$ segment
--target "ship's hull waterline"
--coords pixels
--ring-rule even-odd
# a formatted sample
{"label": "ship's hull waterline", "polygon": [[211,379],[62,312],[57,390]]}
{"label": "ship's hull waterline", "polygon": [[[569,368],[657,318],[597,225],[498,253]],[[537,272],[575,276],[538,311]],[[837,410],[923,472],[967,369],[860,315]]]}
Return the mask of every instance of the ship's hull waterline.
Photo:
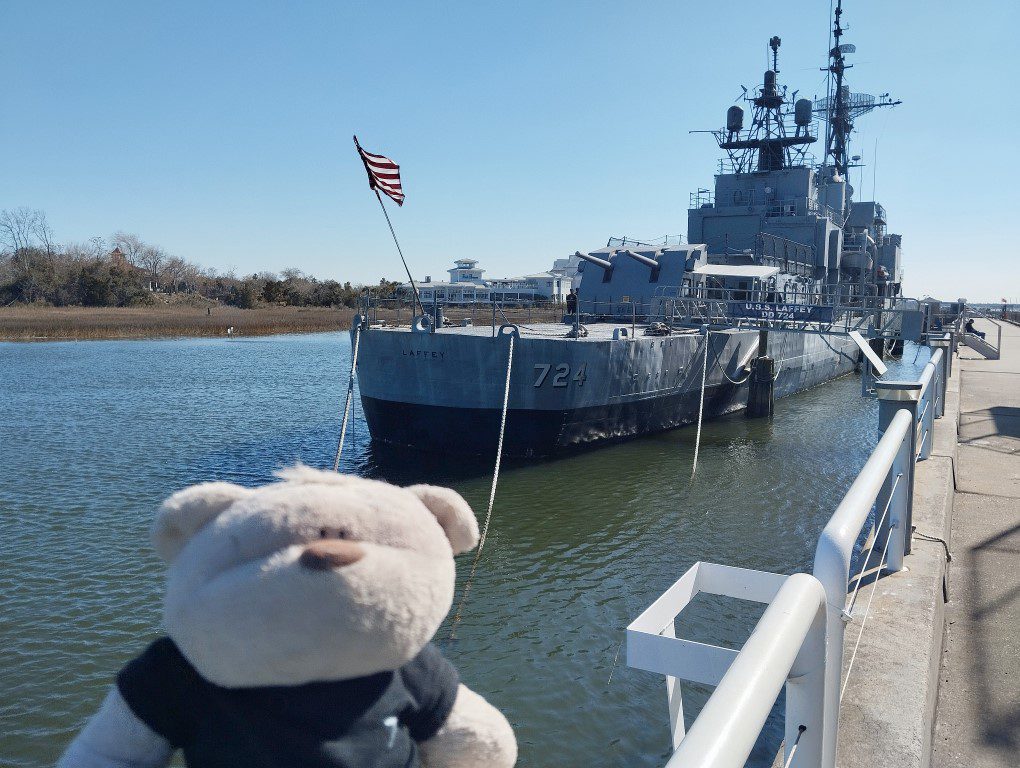
{"label": "ship's hull waterline", "polygon": [[[704,337],[694,330],[661,337],[638,335],[629,339],[612,338],[619,326],[591,327],[589,337],[579,340],[564,338],[564,325],[549,325],[515,338],[503,454],[523,458],[539,458],[691,424],[697,420],[701,393]],[[510,337],[492,336],[490,328],[446,329],[430,334],[403,329],[374,327],[361,330],[358,376],[362,404],[371,435],[377,441],[419,449],[485,455],[496,450],[505,388]],[[850,372],[856,363],[857,349],[847,337],[771,331],[767,351],[777,362],[776,398],[801,391]],[[746,362],[757,353],[758,331],[730,330],[711,333],[703,408],[706,419],[745,408],[747,399]]]}

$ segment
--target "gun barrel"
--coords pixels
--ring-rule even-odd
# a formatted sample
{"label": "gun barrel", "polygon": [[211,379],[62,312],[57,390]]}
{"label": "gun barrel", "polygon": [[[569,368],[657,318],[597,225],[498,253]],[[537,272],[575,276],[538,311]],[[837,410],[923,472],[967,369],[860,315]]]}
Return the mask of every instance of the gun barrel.
{"label": "gun barrel", "polygon": [[582,259],[598,266],[605,270],[611,270],[614,266],[608,261],[576,250],[575,255]]}
{"label": "gun barrel", "polygon": [[645,256],[638,254],[631,250],[624,250],[621,252],[650,268],[655,269],[659,267],[658,262]]}

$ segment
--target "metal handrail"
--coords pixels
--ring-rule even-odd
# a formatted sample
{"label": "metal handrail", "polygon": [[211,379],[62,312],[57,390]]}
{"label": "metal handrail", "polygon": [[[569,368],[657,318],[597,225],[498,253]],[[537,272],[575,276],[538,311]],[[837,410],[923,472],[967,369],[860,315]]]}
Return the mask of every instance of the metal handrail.
{"label": "metal handrail", "polygon": [[[937,345],[919,377],[912,381],[877,381],[881,438],[819,537],[811,577],[792,575],[776,590],[776,575],[699,563],[628,627],[628,665],[666,674],[676,749],[667,766],[738,766],[744,763],[782,687],[787,686],[786,755],[788,765],[835,768],[844,650],[844,632],[853,608],[863,575],[900,572],[910,551],[915,464],[930,456],[934,421],[944,412],[952,340],[949,334],[932,341]],[[718,588],[714,593],[768,602],[770,606],[739,653],[674,637],[674,621],[679,612],[710,579]],[[718,685],[688,734],[684,735],[678,678]],[[872,524],[860,573],[850,576],[857,546],[870,520]],[[822,624],[824,641],[814,646],[809,625],[815,615]],[[812,647],[822,654],[822,663],[798,667],[803,654],[812,655]],[[732,585],[736,571],[743,574],[743,595]],[[881,552],[877,566],[869,565],[874,552]],[[819,608],[817,589],[824,595]],[[871,604],[869,599],[860,630]]]}
{"label": "metal handrail", "polygon": [[[995,354],[997,356],[1001,355],[1001,344],[1002,326],[1000,322],[996,319],[987,314],[968,305],[964,314],[981,318],[990,322],[996,327],[997,335],[996,342],[994,346]],[[988,340],[977,337],[983,342],[989,346],[993,346]]]}
{"label": "metal handrail", "polygon": [[[855,545],[876,503],[884,503],[883,491],[891,490],[894,495],[890,508],[887,534],[890,543],[888,555],[889,570],[900,570],[906,545],[907,517],[907,495],[913,493],[913,470],[912,439],[914,422],[909,412],[901,410],[896,414],[882,438],[821,534],[816,550],[813,572],[822,584],[826,595],[826,681],[822,719],[824,728],[821,766],[834,766],[839,709],[840,681],[844,642],[844,618],[852,557]],[[907,483],[896,483],[896,476],[901,473],[907,478]]]}
{"label": "metal handrail", "polygon": [[779,694],[785,685],[789,685],[786,729],[788,766],[817,766],[820,758],[821,733],[811,706],[823,692],[825,593],[817,579],[807,574],[794,574],[785,581],[669,762],[666,767],[737,768],[744,766]]}

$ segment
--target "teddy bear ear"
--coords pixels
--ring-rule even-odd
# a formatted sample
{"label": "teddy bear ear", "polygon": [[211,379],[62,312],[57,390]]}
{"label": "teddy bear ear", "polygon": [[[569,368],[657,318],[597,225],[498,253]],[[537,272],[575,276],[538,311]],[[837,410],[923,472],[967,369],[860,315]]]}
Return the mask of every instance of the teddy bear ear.
{"label": "teddy bear ear", "polygon": [[477,544],[479,536],[478,524],[474,514],[467,502],[456,492],[448,488],[428,485],[414,485],[405,489],[415,494],[436,518],[449,540],[455,555],[468,551]]}
{"label": "teddy bear ear", "polygon": [[175,493],[163,502],[157,514],[151,530],[151,540],[158,554],[168,563],[173,561],[184,546],[201,528],[237,501],[251,495],[254,491],[231,483],[221,482],[211,482],[195,485]]}

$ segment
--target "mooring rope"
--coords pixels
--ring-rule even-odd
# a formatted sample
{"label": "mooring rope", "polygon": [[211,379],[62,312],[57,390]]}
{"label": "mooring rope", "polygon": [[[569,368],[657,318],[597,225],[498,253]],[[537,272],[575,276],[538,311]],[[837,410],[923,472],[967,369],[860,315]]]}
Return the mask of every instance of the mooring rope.
{"label": "mooring rope", "polygon": [[702,378],[695,446],[691,477],[693,481],[697,467],[699,454],[702,425],[704,402],[707,374],[707,369],[709,346],[709,340],[710,332],[706,325],[705,333]]}
{"label": "mooring rope", "polygon": [[501,419],[495,463],[486,516],[481,531],[479,541],[457,610],[451,625],[449,640],[454,641],[456,629],[461,620],[463,609],[467,601],[490,526],[502,458],[509,399],[511,376],[514,348],[515,335],[510,334],[509,341],[507,367]]}
{"label": "mooring rope", "polygon": [[360,322],[355,331],[355,337],[353,349],[351,368],[349,383],[347,391],[340,434],[333,467],[333,472],[338,472],[343,447],[347,428],[354,386],[360,342],[361,325]]}

